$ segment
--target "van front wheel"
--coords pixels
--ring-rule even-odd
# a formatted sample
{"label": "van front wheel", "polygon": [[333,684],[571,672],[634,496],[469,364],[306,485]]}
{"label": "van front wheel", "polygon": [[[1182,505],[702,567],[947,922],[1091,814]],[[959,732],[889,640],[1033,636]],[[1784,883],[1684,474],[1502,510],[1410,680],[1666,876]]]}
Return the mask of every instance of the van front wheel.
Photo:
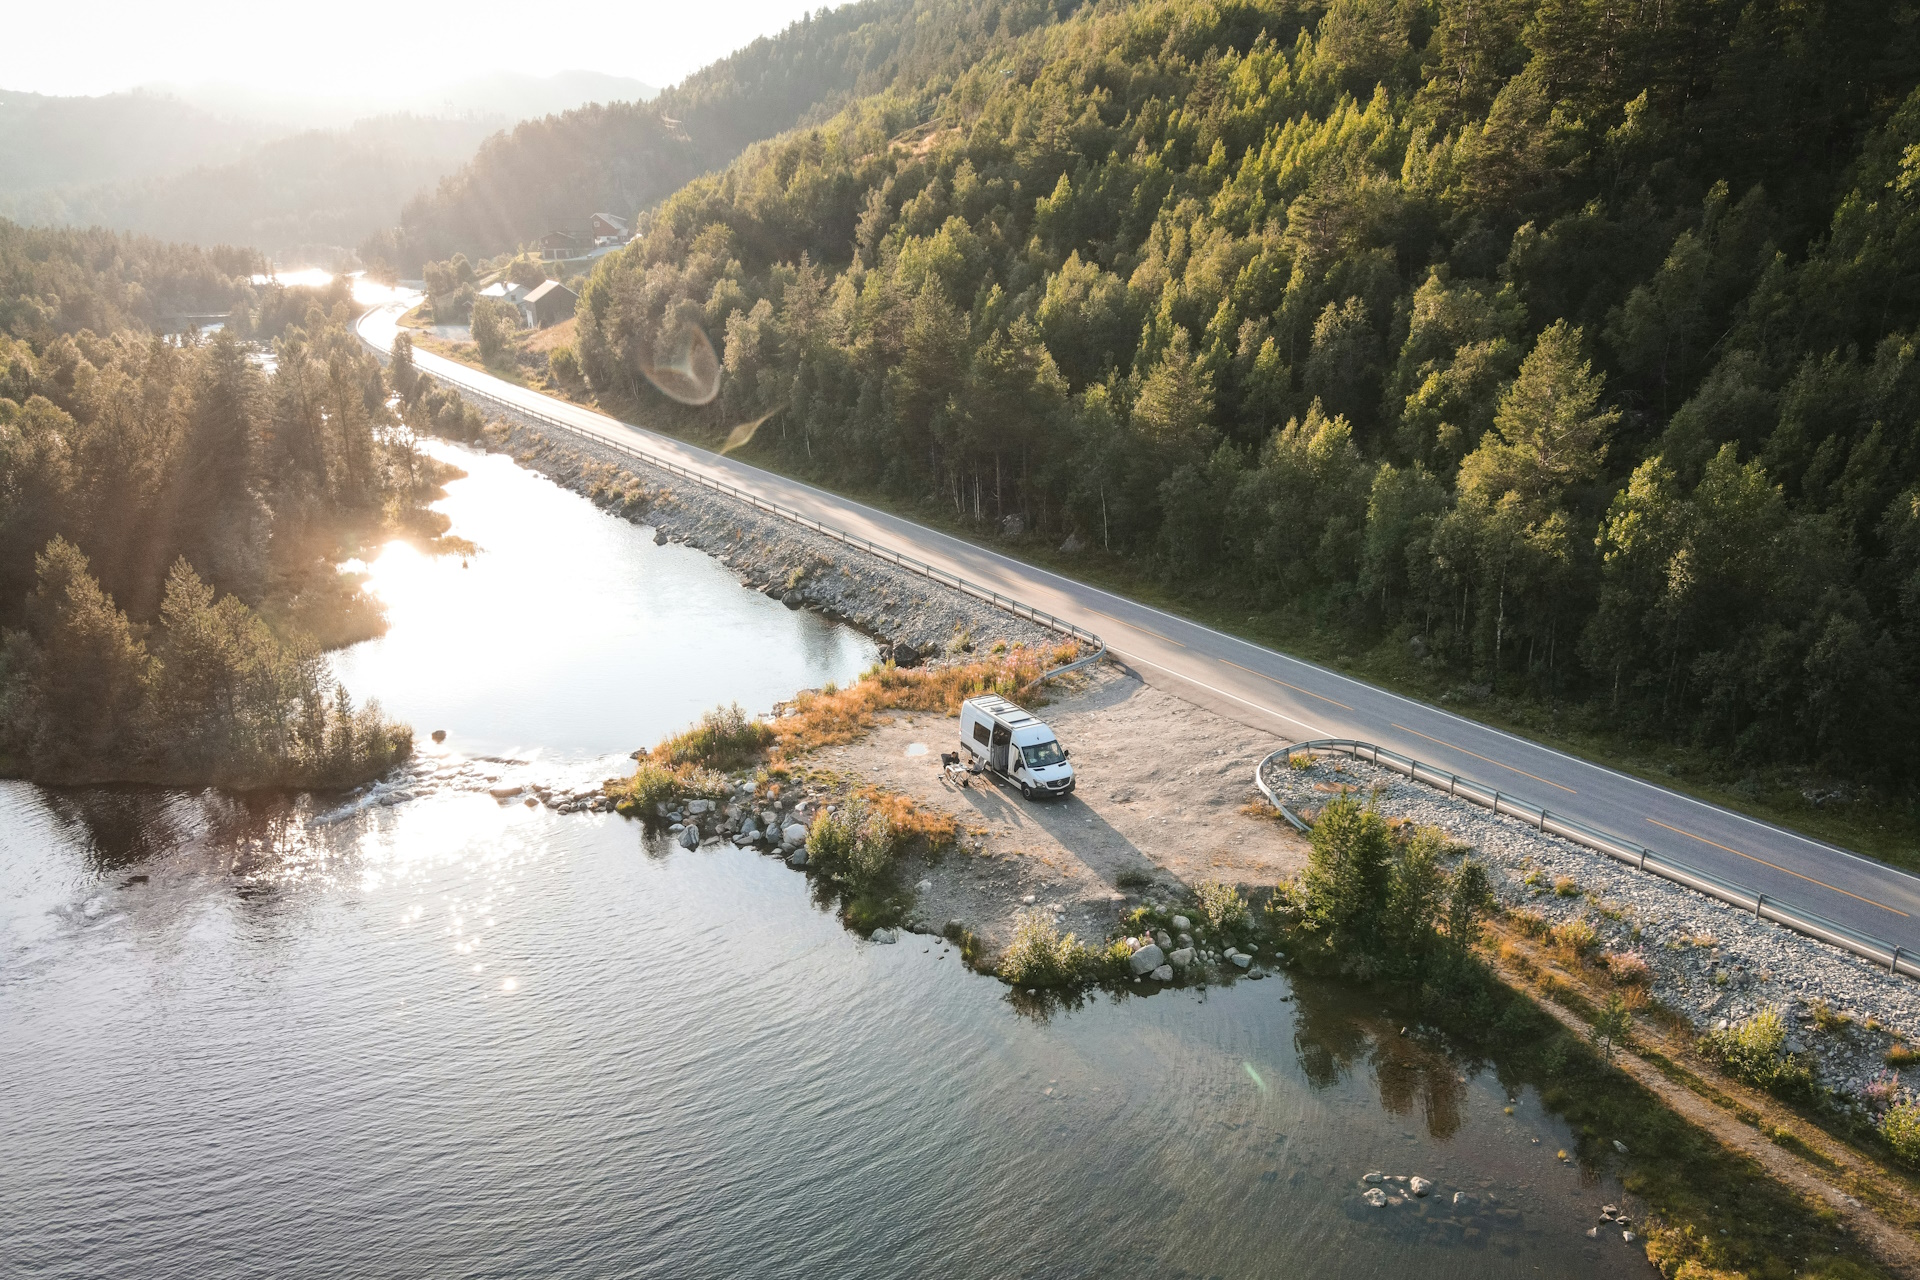
{"label": "van front wheel", "polygon": [[1021,793],[1024,799],[1031,801],[1034,794],[1031,787],[1023,781],[1019,784]]}

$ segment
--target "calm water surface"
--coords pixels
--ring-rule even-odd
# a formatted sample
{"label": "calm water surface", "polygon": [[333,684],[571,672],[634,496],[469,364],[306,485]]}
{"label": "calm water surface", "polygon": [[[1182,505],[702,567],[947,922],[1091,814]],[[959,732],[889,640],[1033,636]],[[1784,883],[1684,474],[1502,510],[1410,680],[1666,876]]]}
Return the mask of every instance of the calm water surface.
{"label": "calm water surface", "polygon": [[[1619,1190],[1555,1159],[1569,1135],[1527,1095],[1510,1100],[1492,1066],[1459,1060],[1347,992],[1277,979],[1211,990],[1024,1008],[929,939],[880,948],[847,933],[796,873],[751,852],[668,849],[620,818],[504,806],[476,792],[426,787],[398,803],[239,802],[208,794],[97,790],[54,794],[6,783],[0,802],[0,1274],[73,1277],[378,1276],[1380,1276],[1644,1275],[1623,1247],[1584,1240],[1593,1207]],[[869,661],[866,641],[746,592],[724,571],[494,460],[470,458],[444,509],[483,550],[465,569],[390,549],[372,568],[394,617],[390,636],[342,657],[342,675],[461,752],[588,770],[725,699],[756,707]],[[1395,1210],[1362,1206],[1356,1179],[1369,1168],[1434,1177],[1445,1195]]]}

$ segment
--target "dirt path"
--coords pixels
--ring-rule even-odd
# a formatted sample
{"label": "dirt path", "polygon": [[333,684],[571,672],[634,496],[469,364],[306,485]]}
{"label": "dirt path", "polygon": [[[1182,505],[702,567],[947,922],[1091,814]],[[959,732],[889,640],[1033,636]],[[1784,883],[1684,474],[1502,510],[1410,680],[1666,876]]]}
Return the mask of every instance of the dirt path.
{"label": "dirt path", "polygon": [[1070,751],[1078,780],[1076,794],[1063,801],[1025,802],[1015,789],[976,779],[964,789],[949,782],[940,768],[939,753],[958,748],[958,719],[929,713],[899,714],[856,743],[818,752],[811,762],[956,816],[966,834],[956,850],[905,869],[907,883],[920,883],[915,923],[936,930],[957,919],[995,951],[1010,940],[1017,913],[1032,906],[1050,910],[1061,928],[1097,941],[1132,902],[1212,878],[1268,889],[1306,864],[1306,844],[1278,824],[1240,811],[1251,797],[1253,766],[1273,747],[1273,738],[1151,688],[1130,674],[1104,667],[1038,712]]}
{"label": "dirt path", "polygon": [[[1882,1210],[1910,1225],[1920,1214],[1913,1197],[1853,1152],[1765,1096],[1730,1080],[1716,1079],[1710,1085],[1727,1095],[1731,1108],[1705,1096],[1633,1052],[1623,1050],[1615,1055],[1614,1063],[1686,1120],[1708,1133],[1727,1148],[1751,1158],[1777,1180],[1811,1200],[1829,1206],[1884,1267],[1900,1275],[1920,1278],[1920,1238],[1878,1213],[1840,1183],[1872,1184],[1874,1197],[1883,1201]],[[1553,1001],[1536,997],[1536,1004],[1584,1039],[1590,1026],[1578,1015]],[[1828,1170],[1782,1146],[1768,1136],[1767,1129],[1789,1136],[1835,1168]],[[1535,985],[1526,974],[1496,961],[1496,972],[1516,990],[1532,992]],[[1640,1034],[1671,1060],[1677,1060],[1681,1049],[1643,1025]]]}

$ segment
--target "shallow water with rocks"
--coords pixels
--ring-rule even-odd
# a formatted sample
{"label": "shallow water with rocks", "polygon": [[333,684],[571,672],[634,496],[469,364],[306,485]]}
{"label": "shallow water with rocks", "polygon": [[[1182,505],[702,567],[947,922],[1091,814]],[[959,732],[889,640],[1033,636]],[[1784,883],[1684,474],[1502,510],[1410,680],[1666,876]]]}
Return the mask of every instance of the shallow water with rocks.
{"label": "shallow water with rocks", "polygon": [[[693,848],[573,801],[638,747],[722,700],[754,708],[870,661],[870,642],[746,591],[729,573],[511,467],[484,486],[457,481],[447,503],[458,533],[484,545],[470,568],[431,565],[433,608],[395,607],[390,645],[446,655],[485,686],[370,651],[343,657],[357,688],[414,721],[424,748],[413,770],[355,796],[242,800],[211,793],[0,786],[0,1198],[0,1273],[51,1276],[639,1275],[1372,1276],[1400,1268],[1427,1277],[1649,1274],[1638,1248],[1594,1227],[1606,1202],[1631,1212],[1603,1141],[1582,1150],[1530,1093],[1351,989],[1286,977],[1067,1003],[1027,997],[966,969],[947,943],[911,932],[884,944],[856,937],[782,860],[712,840]],[[550,553],[491,581],[521,535],[559,538],[629,607],[574,618]],[[486,654],[485,610],[473,590],[527,613],[512,650]],[[742,633],[757,662],[721,660]]]}

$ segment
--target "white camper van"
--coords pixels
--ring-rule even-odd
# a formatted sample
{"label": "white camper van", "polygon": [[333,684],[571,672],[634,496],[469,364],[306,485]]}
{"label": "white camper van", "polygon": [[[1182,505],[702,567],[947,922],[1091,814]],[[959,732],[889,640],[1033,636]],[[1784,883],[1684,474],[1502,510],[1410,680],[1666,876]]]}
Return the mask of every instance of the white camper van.
{"label": "white camper van", "polygon": [[1070,795],[1076,780],[1066,752],[1049,726],[997,694],[968,699],[961,707],[960,723],[962,742],[976,766],[1015,783],[1026,798]]}

